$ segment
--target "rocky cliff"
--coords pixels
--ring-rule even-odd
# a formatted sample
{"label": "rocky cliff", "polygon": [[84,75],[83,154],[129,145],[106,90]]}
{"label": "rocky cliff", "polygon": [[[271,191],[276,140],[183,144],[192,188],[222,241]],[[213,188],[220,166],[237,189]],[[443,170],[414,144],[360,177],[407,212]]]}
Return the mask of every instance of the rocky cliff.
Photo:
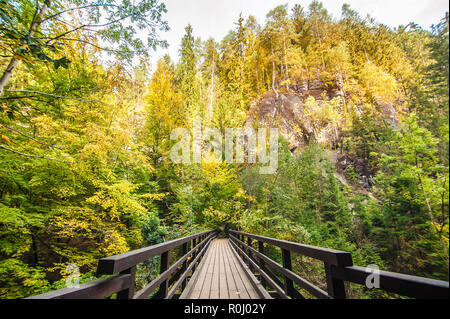
{"label": "rocky cliff", "polygon": [[[312,111],[326,113],[327,109],[321,110],[327,102],[337,97],[343,97],[343,90],[338,86],[328,88],[319,81],[314,81],[310,83],[300,82],[290,87],[290,91],[276,92],[267,92],[258,99],[251,102],[245,127],[277,127],[280,133],[288,142],[292,153],[301,152],[302,148],[309,144],[312,138],[318,143],[327,147],[333,155],[332,157],[335,163],[338,173],[345,178],[349,166],[359,175],[359,184],[366,189],[373,185],[373,171],[370,167],[367,159],[353,158],[341,148],[343,127],[337,122],[329,122],[323,121],[310,115]],[[377,106],[388,124],[396,126],[398,122],[395,106],[380,102]],[[315,103],[313,107],[318,110],[311,110],[311,105],[306,105],[309,97],[314,97]]]}

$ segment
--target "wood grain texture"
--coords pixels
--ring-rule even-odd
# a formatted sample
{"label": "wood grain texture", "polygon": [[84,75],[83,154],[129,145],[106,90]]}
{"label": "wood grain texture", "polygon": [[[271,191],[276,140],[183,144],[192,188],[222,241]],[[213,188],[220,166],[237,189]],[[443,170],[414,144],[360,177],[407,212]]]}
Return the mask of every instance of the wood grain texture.
{"label": "wood grain texture", "polygon": [[254,289],[249,277],[242,267],[236,256],[232,251],[228,239],[217,239],[211,242],[210,246],[198,268],[179,299],[260,299],[259,295]]}

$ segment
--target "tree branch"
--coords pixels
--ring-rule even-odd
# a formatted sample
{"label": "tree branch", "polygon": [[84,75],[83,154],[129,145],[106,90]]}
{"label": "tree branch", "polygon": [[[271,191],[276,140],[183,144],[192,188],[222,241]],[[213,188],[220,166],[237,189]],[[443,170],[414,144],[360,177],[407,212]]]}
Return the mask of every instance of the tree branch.
{"label": "tree branch", "polygon": [[0,148],[8,151],[22,156],[36,158],[40,158],[54,161],[62,163],[66,163],[73,164],[70,162],[64,161],[56,159],[50,158],[43,156],[28,154],[22,153],[0,145]]}
{"label": "tree branch", "polygon": [[43,92],[28,90],[6,90],[4,91],[10,92],[25,93],[38,94],[52,97],[57,98],[66,99],[70,99],[85,102],[98,102],[100,101],[93,100],[89,100],[81,98],[64,96],[57,95]]}
{"label": "tree branch", "polygon": [[[83,43],[87,44],[91,46],[100,50],[104,50],[104,51],[117,53],[122,51],[114,49],[112,49],[101,47],[97,45],[86,40],[79,39],[73,38],[63,38],[59,40],[62,41],[71,41]],[[137,54],[141,54],[147,52],[144,50],[140,50],[142,51],[129,51],[129,52]]]}
{"label": "tree branch", "polygon": [[[15,69],[19,62],[18,58],[13,57],[4,71],[0,79],[0,96],[2,95],[5,87],[8,83]],[[43,5],[38,14],[37,19],[33,18],[34,22],[32,23],[31,24],[29,33],[25,37],[29,39],[33,34],[40,24],[40,21],[50,6],[51,2],[51,0],[45,0],[44,4]]]}
{"label": "tree branch", "polygon": [[44,142],[42,142],[36,139],[21,132],[20,131],[13,128],[7,126],[1,123],[0,124],[1,126],[5,127],[5,128],[15,132],[34,141],[45,146],[46,146],[57,149],[62,150],[61,148],[54,146],[50,144],[48,144]]}
{"label": "tree branch", "polygon": [[[119,19],[114,20],[104,24],[91,25],[87,24],[82,25],[75,28],[71,30],[65,32],[47,41],[46,44],[48,44],[51,42],[61,38],[69,34],[81,29],[90,28],[99,28],[108,26],[116,23],[126,19],[134,15],[134,13],[131,13]],[[93,30],[88,30],[91,31]]]}
{"label": "tree branch", "polygon": [[76,7],[67,9],[54,14],[49,16],[42,20],[42,22],[44,22],[58,16],[63,14],[67,12],[94,7],[119,7],[118,5],[105,3],[98,3],[96,4],[92,4],[84,6]]}

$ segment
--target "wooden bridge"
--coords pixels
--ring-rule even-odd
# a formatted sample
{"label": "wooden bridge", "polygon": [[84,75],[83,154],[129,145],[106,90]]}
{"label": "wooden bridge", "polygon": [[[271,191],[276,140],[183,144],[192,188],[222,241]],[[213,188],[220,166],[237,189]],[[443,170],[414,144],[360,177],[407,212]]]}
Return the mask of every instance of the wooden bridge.
{"label": "wooden bridge", "polygon": [[[378,271],[353,265],[351,253],[312,246],[234,231],[230,231],[227,238],[218,238],[218,231],[208,231],[194,235],[99,260],[97,276],[107,276],[98,280],[80,285],[74,288],[66,288],[31,297],[28,299],[98,299],[103,298],[134,299],[269,299],[273,298],[288,299],[318,298],[325,299],[347,299],[346,282],[365,285],[368,276],[379,276],[379,289],[407,297],[445,299],[449,298],[449,282],[383,271]],[[295,253],[315,259],[323,263],[325,278],[322,288],[308,281],[293,271],[291,254]],[[160,260],[160,271],[158,276],[135,292],[136,280],[136,272],[138,265],[158,255]],[[269,257],[267,251],[281,250],[281,264]]]}
{"label": "wooden bridge", "polygon": [[215,239],[212,243],[205,256],[185,289],[181,295],[180,299],[253,299],[270,298],[270,296],[252,275],[248,268],[234,252],[228,239]]}

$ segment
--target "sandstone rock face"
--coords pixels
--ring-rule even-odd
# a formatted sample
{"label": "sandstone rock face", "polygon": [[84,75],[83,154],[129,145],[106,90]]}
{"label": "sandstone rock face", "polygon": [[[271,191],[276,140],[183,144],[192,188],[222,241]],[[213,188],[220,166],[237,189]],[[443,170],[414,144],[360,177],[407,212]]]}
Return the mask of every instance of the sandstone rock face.
{"label": "sandstone rock face", "polygon": [[304,115],[303,99],[299,96],[295,94],[279,94],[278,100],[273,94],[268,94],[268,95],[253,103],[250,108],[250,115],[245,124],[245,127],[251,127],[255,124],[262,127],[277,127],[280,133],[289,143],[291,150],[307,145],[309,141],[309,136],[312,132],[312,126],[308,123],[303,123],[303,113]]}
{"label": "sandstone rock face", "polygon": [[[317,142],[335,147],[339,141],[341,134],[340,130],[326,126],[317,131],[317,125],[304,116],[305,109],[304,104],[305,99],[311,95],[301,95],[294,93],[280,93],[277,99],[274,94],[270,93],[265,95],[260,99],[253,102],[250,106],[249,116],[244,127],[252,127],[253,125],[265,127],[277,127],[280,133],[289,143],[291,150],[301,149],[304,146],[308,145],[313,135]],[[315,91],[308,91],[308,93],[315,94]]]}
{"label": "sandstone rock face", "polygon": [[[291,86],[292,91],[288,92],[278,92],[278,97],[272,92],[267,92],[257,100],[253,101],[250,105],[248,118],[245,123],[245,127],[264,127],[271,128],[275,127],[279,129],[279,133],[288,141],[290,149],[292,153],[300,152],[304,147],[308,145],[312,138],[317,142],[337,151],[342,139],[342,133],[341,128],[325,123],[314,123],[309,116],[305,113],[315,109],[313,108],[305,109],[305,100],[312,95],[318,102],[316,109],[322,107],[321,102],[323,98],[331,99],[338,96],[343,96],[343,91],[338,84],[331,88],[325,88],[320,81],[317,80],[310,83],[302,81],[297,81],[296,85]],[[334,156],[335,164],[339,174],[345,176],[348,168],[352,166],[354,171],[360,176],[358,183],[364,188],[369,188],[374,184],[373,177],[373,173],[367,159],[350,158],[346,153],[339,153],[340,155]],[[387,122],[394,126],[398,126],[398,120],[395,107],[382,102],[379,106],[385,117]],[[358,106],[355,107],[358,112]]]}

